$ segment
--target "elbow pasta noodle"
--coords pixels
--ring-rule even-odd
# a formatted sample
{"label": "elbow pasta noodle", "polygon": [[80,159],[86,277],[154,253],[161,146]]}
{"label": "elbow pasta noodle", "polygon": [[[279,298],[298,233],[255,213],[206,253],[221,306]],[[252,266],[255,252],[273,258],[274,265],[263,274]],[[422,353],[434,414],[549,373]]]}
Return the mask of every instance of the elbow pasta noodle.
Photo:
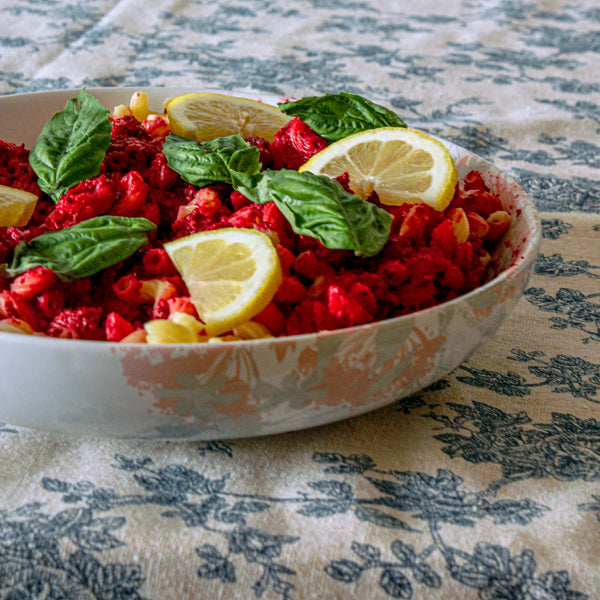
{"label": "elbow pasta noodle", "polygon": [[114,119],[121,119],[131,114],[131,110],[129,106],[125,104],[121,104],[114,107],[111,114]]}
{"label": "elbow pasta noodle", "polygon": [[141,122],[148,118],[150,111],[148,105],[148,96],[146,92],[136,91],[132,96],[130,102],[129,107],[133,116],[140,122]]}
{"label": "elbow pasta noodle", "polygon": [[245,340],[266,338],[272,336],[266,327],[260,323],[253,321],[249,321],[233,328],[233,334],[241,339],[247,339]]}
{"label": "elbow pasta noodle", "polygon": [[[275,203],[255,204],[227,184],[196,186],[186,183],[169,165],[161,147],[170,131],[164,100],[162,113],[151,112],[147,93],[135,92],[128,103],[116,106],[111,110],[112,136],[99,175],[73,186],[56,204],[43,193],[27,227],[0,227],[0,264],[9,263],[17,244],[43,232],[62,229],[102,214],[146,218],[157,225],[157,233],[132,257],[95,276],[73,281],[61,281],[51,270],[40,266],[12,278],[0,273],[0,332],[138,344],[215,343],[302,334],[347,327],[406,314],[450,300],[479,286],[494,274],[493,249],[511,225],[511,216],[477,171],[470,171],[457,186],[453,200],[443,212],[422,204],[386,207],[393,219],[387,250],[374,257],[356,259],[346,251],[329,249],[313,238],[296,235]],[[283,279],[271,302],[252,319],[217,337],[207,335],[186,287],[162,245],[169,240],[218,227],[253,227],[270,237],[278,253]],[[296,130],[293,119],[279,131],[272,142],[253,137],[249,142],[259,150],[262,167],[305,162],[322,142],[308,126]],[[0,161],[0,178],[10,186],[39,193],[38,182],[28,162],[28,150],[0,140],[0,157],[9,156],[7,164]]]}
{"label": "elbow pasta noodle", "polygon": [[147,334],[145,329],[141,328],[136,330],[129,334],[125,337],[120,340],[120,343],[147,343]]}
{"label": "elbow pasta noodle", "polygon": [[145,323],[144,328],[146,332],[146,339],[147,343],[162,344],[189,343],[194,343],[200,341],[199,336],[191,329],[179,323],[166,319],[155,319]]}
{"label": "elbow pasta noodle", "polygon": [[470,233],[470,225],[465,211],[461,208],[456,208],[448,211],[448,217],[452,223],[454,234],[459,245],[464,243],[468,240]]}
{"label": "elbow pasta noodle", "polygon": [[487,223],[490,228],[484,238],[489,241],[496,240],[503,236],[510,225],[511,219],[510,215],[504,210],[499,210],[490,214],[487,219]]}
{"label": "elbow pasta noodle", "polygon": [[40,295],[45,291],[53,287],[57,280],[56,275],[49,269],[42,267],[36,267],[29,270],[23,274],[15,278],[10,287],[10,291],[17,296],[24,298],[31,298]]}
{"label": "elbow pasta noodle", "polygon": [[491,256],[488,252],[484,252],[479,258],[479,259],[481,263],[486,268],[491,261]]}
{"label": "elbow pasta noodle", "polygon": [[7,318],[0,320],[0,332],[4,332],[22,334],[30,335],[35,333],[33,329],[27,322],[20,319]]}
{"label": "elbow pasta noodle", "polygon": [[272,337],[267,328],[261,324],[250,320],[232,329],[232,333],[219,336],[210,336],[204,335],[204,325],[201,321],[186,313],[177,312],[166,319],[155,319],[144,323],[144,329],[146,333],[146,342],[159,344],[190,343],[206,342],[211,343],[219,343],[225,341],[234,341],[260,339]]}
{"label": "elbow pasta noodle", "polygon": [[137,121],[141,122],[147,119],[151,114],[148,104],[148,97],[147,93],[140,91],[133,92],[133,94],[128,105],[124,104],[118,105],[113,108],[111,113],[114,119],[119,119],[130,115],[136,118]]}
{"label": "elbow pasta noodle", "polygon": [[171,282],[161,279],[143,280],[142,282],[139,291],[140,302],[155,302],[162,299],[167,300],[175,297],[178,295],[176,287]]}
{"label": "elbow pasta noodle", "polygon": [[187,313],[181,312],[176,312],[169,316],[170,320],[189,329],[198,336],[204,333],[205,328],[204,324],[198,319],[191,315]]}

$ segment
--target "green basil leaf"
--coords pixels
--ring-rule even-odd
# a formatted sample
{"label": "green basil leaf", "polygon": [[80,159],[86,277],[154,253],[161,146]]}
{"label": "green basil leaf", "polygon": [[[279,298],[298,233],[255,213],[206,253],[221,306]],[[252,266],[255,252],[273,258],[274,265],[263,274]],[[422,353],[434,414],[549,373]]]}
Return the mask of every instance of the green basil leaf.
{"label": "green basil leaf", "polygon": [[188,183],[201,187],[217,182],[232,183],[231,170],[249,174],[258,173],[260,169],[260,154],[259,149],[244,141],[241,136],[237,135],[228,136],[201,143],[171,134],[166,138],[163,148],[163,152],[170,167],[174,170]]}
{"label": "green basil leaf", "polygon": [[217,181],[227,182],[253,202],[264,203],[272,200],[276,203],[296,233],[316,238],[329,248],[354,250],[359,255],[370,256],[378,253],[388,239],[392,218],[387,211],[346,192],[339,183],[327,177],[306,172],[302,173],[292,170],[260,171],[260,152],[237,135],[220,138],[204,143],[169,135],[165,141],[163,151],[170,167],[180,174],[185,181],[201,187]]}
{"label": "green basil leaf", "polygon": [[282,170],[272,171],[266,170],[253,181],[236,180],[233,185],[253,202],[262,203],[273,201],[279,208],[297,234],[310,236],[320,240],[328,248],[353,250],[358,255],[373,256],[381,250],[389,238],[392,217],[387,211],[348,192],[336,181],[325,176],[291,170]]}
{"label": "green basil leaf", "polygon": [[370,129],[382,127],[406,127],[405,123],[397,114],[386,108],[358,95],[342,93],[306,97],[299,100],[279,103],[279,107],[285,114],[297,116],[314,130],[317,134],[330,142],[336,141],[355,133]]}
{"label": "green basil leaf", "polygon": [[131,256],[134,252],[148,243],[148,234],[156,229],[156,225],[147,219],[141,218],[110,216],[100,216],[64,229],[43,234],[26,243],[22,242],[16,247],[12,264],[6,271],[9,276],[15,276],[35,267],[42,266],[51,270],[62,280],[71,280],[91,276]]}
{"label": "green basil leaf", "polygon": [[66,191],[75,185],[98,174],[111,140],[111,124],[108,111],[92,96],[83,89],[76,97],[68,101],[64,110],[54,115],[44,127],[29,155],[29,163],[38,177],[38,183],[41,189],[48,194],[57,202]]}

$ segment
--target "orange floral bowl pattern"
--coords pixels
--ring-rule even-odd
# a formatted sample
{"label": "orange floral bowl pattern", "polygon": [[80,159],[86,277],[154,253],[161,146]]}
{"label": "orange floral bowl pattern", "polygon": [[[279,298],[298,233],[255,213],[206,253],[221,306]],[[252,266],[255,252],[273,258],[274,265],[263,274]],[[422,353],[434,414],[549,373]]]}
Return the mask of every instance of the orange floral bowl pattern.
{"label": "orange floral bowl pattern", "polygon": [[488,186],[497,194],[512,217],[511,226],[494,257],[499,273],[482,287],[446,303],[413,314],[353,328],[289,337],[207,344],[142,345],[55,339],[0,333],[0,419],[15,425],[99,436],[175,440],[205,440],[255,436],[302,429],[340,420],[382,407],[427,387],[460,365],[479,346],[493,334],[518,301],[533,269],[541,237],[541,228],[533,202],[513,179],[485,160],[445,140],[461,176],[474,169],[480,170]]}

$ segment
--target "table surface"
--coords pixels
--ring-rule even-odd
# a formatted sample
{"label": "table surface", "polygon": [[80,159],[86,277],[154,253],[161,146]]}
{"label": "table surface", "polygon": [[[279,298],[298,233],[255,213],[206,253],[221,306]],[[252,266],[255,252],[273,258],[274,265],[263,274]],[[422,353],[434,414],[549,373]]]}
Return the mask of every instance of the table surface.
{"label": "table surface", "polygon": [[518,3],[507,0],[464,0],[457,2],[378,0],[302,0],[292,3],[274,0],[169,1],[159,0],[4,0],[0,6],[0,94],[81,87],[169,85],[257,92],[296,97],[338,91],[356,92],[395,109],[408,123],[467,147],[509,171],[531,195],[542,216],[543,242],[532,279],[513,313],[493,338],[451,374],[424,391],[369,414],[324,427],[263,438],[213,442],[168,443],[91,439],[26,429],[0,422],[0,598],[134,599],[235,598],[290,599],[387,598],[576,599],[599,597],[600,583],[600,282],[600,10],[595,0]]}

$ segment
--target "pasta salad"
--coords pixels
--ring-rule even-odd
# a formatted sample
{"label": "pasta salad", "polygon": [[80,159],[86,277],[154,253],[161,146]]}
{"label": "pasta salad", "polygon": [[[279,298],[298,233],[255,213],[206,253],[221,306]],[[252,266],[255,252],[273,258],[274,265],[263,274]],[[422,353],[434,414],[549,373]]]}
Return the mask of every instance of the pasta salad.
{"label": "pasta salad", "polygon": [[[414,200],[385,204],[375,188],[359,195],[347,169],[331,177],[302,170],[316,155],[354,135],[380,128],[406,128],[399,116],[357,95],[333,94],[280,103],[279,110],[285,117],[272,136],[231,134],[204,141],[183,136],[168,111],[150,112],[143,94],[135,94],[130,104],[108,110],[84,90],[49,121],[32,149],[8,140],[0,142],[0,197],[9,198],[0,207],[0,331],[62,338],[132,343],[215,342],[304,334],[357,326],[410,313],[448,301],[474,289],[494,275],[493,249],[510,225],[511,217],[476,170],[453,183],[443,206]],[[255,310],[225,331],[214,332],[203,318],[189,281],[171,258],[169,248],[191,235],[234,228],[251,229],[266,235],[276,255],[278,280]],[[22,214],[15,216],[6,207],[18,206]]]}

